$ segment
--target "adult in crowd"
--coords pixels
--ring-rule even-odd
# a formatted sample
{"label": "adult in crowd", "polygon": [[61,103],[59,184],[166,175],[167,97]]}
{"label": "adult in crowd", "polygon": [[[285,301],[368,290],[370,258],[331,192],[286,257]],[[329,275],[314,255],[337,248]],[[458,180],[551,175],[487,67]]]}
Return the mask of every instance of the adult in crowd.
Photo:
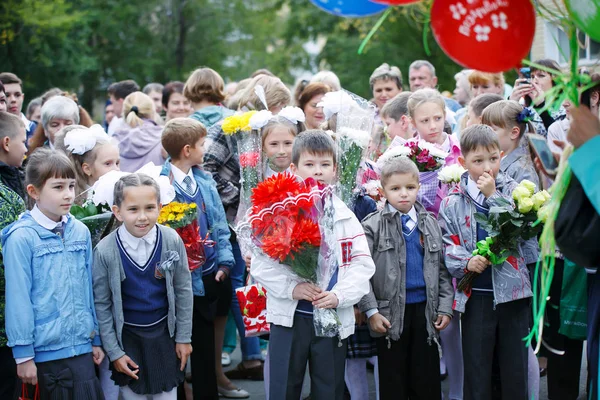
{"label": "adult in crowd", "polygon": [[35,122],[29,120],[22,112],[22,108],[25,96],[23,92],[23,84],[21,79],[13,73],[9,72],[2,72],[0,75],[0,81],[4,86],[5,95],[7,100],[7,111],[21,118],[26,128],[27,139],[29,139],[33,134],[37,125]]}
{"label": "adult in crowd", "polygon": [[319,83],[317,82],[323,83],[329,86],[332,91],[337,91],[342,89],[342,87],[338,76],[334,72],[326,70],[321,70],[310,79],[310,83]]}
{"label": "adult in crowd", "polygon": [[173,81],[166,84],[163,89],[162,96],[162,106],[165,112],[165,123],[174,118],[187,117],[192,113],[191,102],[183,95],[184,87],[184,83],[179,81]]}
{"label": "adult in crowd", "polygon": [[120,164],[120,170],[127,172],[134,172],[150,162],[161,166],[165,160],[161,140],[162,129],[160,116],[155,111],[154,103],[150,97],[143,93],[138,91],[127,96],[122,104],[123,118],[114,123],[113,137],[119,142]]}
{"label": "adult in crowd", "polygon": [[[423,60],[415,60],[409,67],[409,78],[410,90],[414,92],[419,89],[428,88],[437,89],[438,79],[436,75],[435,68],[429,61]],[[449,98],[445,98],[446,107],[453,112],[458,111],[461,107],[457,101]]]}
{"label": "adult in crowd", "polygon": [[473,99],[480,95],[489,93],[503,96],[504,92],[504,85],[505,81],[502,73],[491,73],[479,71],[472,71],[467,78],[470,85],[470,92]]}
{"label": "adult in crowd", "polygon": [[186,82],[183,90],[183,94],[191,103],[191,107],[193,110],[192,118],[202,123],[208,129],[225,118],[233,114],[233,112],[221,104],[225,100],[224,86],[224,82],[221,76],[214,70],[208,67],[204,67],[195,70],[189,77]]}
{"label": "adult in crowd", "polygon": [[549,59],[541,59],[533,62],[546,69],[531,67],[531,78],[529,79],[522,77],[516,80],[514,89],[510,97],[511,100],[520,101],[522,100],[529,109],[535,113],[532,121],[536,129],[536,133],[547,136],[547,130],[555,121],[564,119],[566,112],[563,106],[555,111],[545,111],[539,114],[537,110],[543,109],[545,105],[545,93],[552,89],[554,85],[554,75],[544,69],[552,70],[559,74],[561,71],[559,64],[555,60]]}
{"label": "adult in crowd", "polygon": [[42,98],[38,97],[30,101],[27,107],[25,115],[27,119],[38,124],[40,123],[41,119],[41,114]]}
{"label": "adult in crowd", "polygon": [[306,129],[318,129],[323,122],[325,122],[325,116],[323,112],[323,107],[318,107],[318,104],[326,93],[331,91],[331,88],[327,85],[323,83],[310,83],[304,88],[299,97],[297,105],[303,110],[306,118],[305,123]]}
{"label": "adult in crowd", "polygon": [[[570,210],[566,213],[572,221],[571,227],[583,227],[591,232],[598,232],[600,223],[600,183],[597,172],[600,168],[600,122],[597,115],[584,106],[571,108],[571,126],[566,139],[576,148],[568,160],[577,183],[571,183],[565,198],[569,197],[569,192],[578,188],[576,200],[583,206],[586,204],[594,209],[587,209],[585,214],[578,215],[584,210],[578,209]],[[600,392],[598,387],[600,383],[598,359],[599,355],[600,325],[600,275],[597,270],[600,263],[600,256],[598,248],[593,246],[597,241],[597,237],[581,236],[582,232],[577,229],[570,233],[568,224],[565,232],[561,232],[563,226],[557,222],[561,217],[561,211],[555,225],[557,245],[565,256],[586,267],[588,274],[588,324],[587,347],[589,390],[589,399],[599,399]],[[563,199],[561,210],[565,203]],[[583,195],[587,199],[580,199]],[[582,246],[582,239],[586,244]],[[577,218],[582,218],[578,223]],[[588,225],[593,223],[595,227]]]}
{"label": "adult in crowd", "polygon": [[125,98],[132,93],[140,90],[139,84],[132,80],[123,80],[125,81],[116,82],[110,85],[107,90],[110,100],[113,105],[113,110],[115,115],[108,127],[107,133],[112,136],[114,132],[114,128],[118,122],[122,120],[123,114],[123,103]]}
{"label": "adult in crowd", "polygon": [[375,104],[379,112],[386,102],[393,98],[402,91],[402,75],[400,69],[395,66],[390,66],[388,63],[384,63],[377,67],[370,77],[369,80],[370,87]]}
{"label": "adult in crowd", "polygon": [[459,103],[462,108],[466,107],[472,97],[471,94],[471,89],[469,81],[469,76],[473,70],[464,69],[459,72],[455,74],[454,79],[455,77],[456,84],[455,88],[453,92],[454,99]]}
{"label": "adult in crowd", "polygon": [[[215,124],[209,129],[207,150],[204,159],[204,169],[212,174],[215,181],[229,221],[233,221],[236,215],[239,204],[240,178],[240,169],[235,136],[225,135],[222,130],[220,124]],[[241,397],[248,392],[235,387],[228,379],[263,379],[262,355],[260,349],[258,338],[246,338],[244,326],[236,296],[232,293],[232,303],[231,307],[242,343],[242,353],[243,361],[233,370],[223,375],[220,363],[226,316],[218,316],[215,321],[216,333],[216,342],[218,355],[217,376],[220,393],[225,396]],[[240,110],[262,110],[267,109],[275,114],[291,103],[291,93],[279,78],[263,74],[257,74],[241,94],[238,101]],[[245,269],[245,262],[234,234],[232,234],[232,245],[236,264],[231,272],[233,290],[244,285],[243,276]],[[265,106],[256,94],[255,89],[259,84],[263,87],[267,104]]]}
{"label": "adult in crowd", "polygon": [[155,110],[157,115],[161,115],[163,111],[163,105],[162,100],[164,87],[161,83],[152,82],[144,86],[142,92],[147,95],[151,98],[155,106]]}
{"label": "adult in crowd", "polygon": [[[77,107],[79,116],[77,124],[89,127],[94,124],[94,122],[87,111],[78,104],[78,98],[76,94],[64,91],[59,88],[51,88],[40,96],[42,107],[40,111],[40,115],[45,104],[54,97],[65,97],[75,102]],[[30,154],[37,148],[46,145],[53,145],[55,139],[49,140],[48,132],[54,130],[51,126],[47,130],[43,125],[43,117],[40,118],[42,123],[37,125],[28,143],[29,153]],[[63,121],[63,126],[55,130],[55,133],[70,123]],[[66,115],[68,115],[69,110],[65,110]],[[71,104],[68,101],[67,104]]]}
{"label": "adult in crowd", "polygon": [[7,100],[5,92],[4,86],[0,80],[0,112],[6,112],[7,110]]}
{"label": "adult in crowd", "polygon": [[33,153],[38,147],[49,147],[54,150],[54,140],[56,133],[66,126],[80,123],[80,112],[79,107],[75,101],[66,96],[53,96],[43,104],[41,111],[41,128],[36,131],[29,144],[29,154]]}
{"label": "adult in crowd", "polygon": [[114,106],[110,100],[106,100],[104,112],[104,128],[106,132],[108,128],[108,127],[115,116],[114,110]]}

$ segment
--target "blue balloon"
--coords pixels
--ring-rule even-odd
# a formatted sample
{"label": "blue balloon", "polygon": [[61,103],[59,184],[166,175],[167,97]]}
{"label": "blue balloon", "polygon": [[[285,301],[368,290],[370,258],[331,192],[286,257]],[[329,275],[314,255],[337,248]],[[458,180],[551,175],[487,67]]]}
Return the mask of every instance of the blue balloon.
{"label": "blue balloon", "polygon": [[384,11],[389,6],[380,4],[373,3],[367,0],[309,0],[315,5],[325,11],[336,16],[356,18],[370,16]]}

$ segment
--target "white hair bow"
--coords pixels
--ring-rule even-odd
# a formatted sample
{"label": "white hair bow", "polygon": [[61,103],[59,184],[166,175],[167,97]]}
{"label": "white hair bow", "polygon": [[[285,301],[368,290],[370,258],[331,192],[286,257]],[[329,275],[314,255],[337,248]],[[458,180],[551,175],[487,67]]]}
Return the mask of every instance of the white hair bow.
{"label": "white hair bow", "polygon": [[66,148],[73,154],[83,155],[94,148],[99,139],[108,139],[108,136],[101,126],[96,124],[88,128],[79,128],[71,130],[65,135],[64,142]]}
{"label": "white hair bow", "polygon": [[250,118],[249,123],[250,127],[254,130],[259,130],[263,128],[270,120],[273,116],[273,115],[270,111],[266,110],[262,110],[262,111],[257,112]]}
{"label": "white hair bow", "polygon": [[287,106],[280,111],[278,115],[286,119],[295,125],[299,122],[305,122],[305,115],[303,111],[299,107]]}

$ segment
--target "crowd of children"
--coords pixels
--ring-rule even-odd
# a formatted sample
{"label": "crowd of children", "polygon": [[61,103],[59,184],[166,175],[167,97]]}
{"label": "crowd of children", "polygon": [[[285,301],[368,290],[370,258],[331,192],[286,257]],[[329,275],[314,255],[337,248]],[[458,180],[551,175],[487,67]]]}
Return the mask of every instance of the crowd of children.
{"label": "crowd of children", "polygon": [[[402,72],[384,63],[369,78],[374,101],[365,106],[358,97],[339,90],[331,72],[319,74],[295,93],[301,108],[291,106],[293,96],[282,80],[261,69],[227,95],[222,77],[210,68],[198,68],[185,83],[149,84],[142,92],[135,81],[119,81],[108,88],[112,118],[94,126],[85,110],[65,92],[56,89],[34,104],[40,111],[40,126],[22,116],[22,81],[12,73],[0,73],[0,220],[2,257],[0,261],[0,399],[206,399],[250,397],[231,380],[265,380],[265,397],[272,400],[300,400],[308,365],[311,400],[369,400],[367,361],[375,364],[376,399],[523,400],[540,398],[540,361],[523,340],[532,328],[531,302],[535,266],[541,254],[537,238],[519,241],[518,254],[497,265],[473,251],[490,234],[475,216],[513,202],[513,189],[524,180],[534,183],[536,192],[551,182],[541,175],[525,134],[554,132],[562,126],[565,113],[536,112],[537,95],[553,84],[540,70],[532,85],[523,81],[507,101],[503,75],[468,70],[456,77],[462,105],[439,94],[433,65],[419,60],[409,67],[410,92],[403,92]],[[349,116],[367,116],[371,143],[361,159],[352,203],[321,189],[324,212],[318,222],[323,239],[315,268],[333,268],[333,275],[322,285],[309,281],[242,240],[235,226],[245,214],[237,136],[226,133],[225,118],[251,110],[261,117],[249,123],[258,135],[261,164],[255,167],[262,180],[289,174],[322,188],[335,187],[341,172],[340,138]],[[578,399],[582,343],[550,327],[552,343],[560,343],[547,354],[549,399]],[[190,268],[187,244],[174,229],[158,223],[166,193],[197,210],[197,232],[202,243],[202,261],[198,268]],[[267,352],[261,351],[262,339],[245,336],[246,327],[236,290],[244,286],[248,274],[267,291],[266,320],[270,325]],[[459,165],[465,169],[456,185],[446,185],[397,150],[420,142],[432,155],[441,154],[443,166]],[[93,245],[93,234],[71,209],[89,210],[97,187],[114,175],[105,212],[113,214],[110,225]],[[222,358],[228,316],[235,321],[242,349],[242,362],[230,371],[223,371]],[[324,337],[314,329],[318,311],[336,310],[338,335]],[[597,354],[589,354],[588,395],[597,397]],[[471,272],[476,274],[470,290],[460,291],[456,283]],[[563,351],[574,373],[561,377],[559,351]],[[591,109],[598,111],[599,85],[588,88]],[[556,309],[560,306],[561,288],[554,286],[551,292]],[[561,324],[556,311],[549,310],[550,324]],[[378,194],[369,196],[366,186],[377,182]],[[441,383],[447,376],[449,389],[444,395]],[[559,256],[558,275],[567,268]]]}

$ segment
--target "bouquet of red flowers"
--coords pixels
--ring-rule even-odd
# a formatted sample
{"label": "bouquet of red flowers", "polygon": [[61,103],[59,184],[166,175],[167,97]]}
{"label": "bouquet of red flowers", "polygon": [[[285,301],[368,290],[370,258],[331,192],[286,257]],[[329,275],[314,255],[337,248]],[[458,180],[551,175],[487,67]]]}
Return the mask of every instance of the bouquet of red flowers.
{"label": "bouquet of red flowers", "polygon": [[[252,192],[252,207],[248,220],[255,248],[281,264],[283,268],[288,268],[300,278],[318,285],[324,290],[327,286],[337,267],[335,254],[336,244],[328,243],[334,239],[331,199],[332,187],[318,186],[313,180],[299,181],[294,175],[287,173],[279,173],[262,182]],[[333,337],[339,334],[340,321],[334,309],[315,309],[313,313],[315,331],[318,336]]]}
{"label": "bouquet of red flowers", "polygon": [[198,221],[198,212],[196,203],[187,203],[171,202],[162,208],[158,219],[158,223],[175,229],[182,239],[186,249],[189,267],[191,272],[203,266],[206,261],[204,246],[214,246],[215,242],[209,239],[209,235],[203,239],[200,236]]}
{"label": "bouquet of red flowers", "polygon": [[275,175],[261,183],[253,190],[252,199],[252,209],[249,222],[252,228],[252,235],[264,254],[278,261],[291,267],[292,271],[302,278],[311,281],[316,281],[316,270],[321,242],[321,236],[315,208],[315,199],[319,197],[319,191],[312,191],[310,187],[303,182],[299,182],[294,175],[287,173],[283,173]]}
{"label": "bouquet of red flowers", "polygon": [[252,284],[236,289],[236,295],[238,300],[244,323],[246,337],[250,337],[259,336],[270,332],[270,327],[266,320],[266,294],[267,290],[259,284]]}

